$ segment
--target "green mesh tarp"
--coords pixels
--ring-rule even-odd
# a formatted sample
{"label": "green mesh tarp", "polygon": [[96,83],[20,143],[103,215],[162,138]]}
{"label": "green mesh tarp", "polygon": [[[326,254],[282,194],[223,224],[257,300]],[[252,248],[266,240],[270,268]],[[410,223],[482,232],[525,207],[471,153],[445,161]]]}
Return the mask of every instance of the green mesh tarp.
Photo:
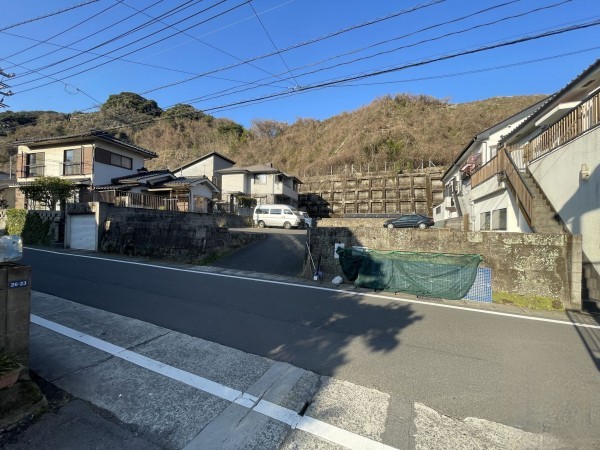
{"label": "green mesh tarp", "polygon": [[478,266],[482,260],[481,256],[472,254],[460,255],[425,253],[398,252],[359,251],[351,249],[338,248],[337,252],[342,270],[346,279],[354,282],[355,286],[392,292],[405,292],[410,294],[451,299],[462,299],[468,292],[476,278]]}

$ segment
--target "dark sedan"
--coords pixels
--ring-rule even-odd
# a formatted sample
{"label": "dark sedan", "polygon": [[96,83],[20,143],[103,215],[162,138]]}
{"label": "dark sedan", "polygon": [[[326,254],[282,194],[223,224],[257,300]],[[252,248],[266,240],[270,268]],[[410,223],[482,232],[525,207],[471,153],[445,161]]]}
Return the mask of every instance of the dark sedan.
{"label": "dark sedan", "polygon": [[417,214],[407,214],[394,219],[390,219],[384,222],[383,226],[387,228],[416,228],[425,229],[433,226],[435,221],[431,218],[423,215]]}

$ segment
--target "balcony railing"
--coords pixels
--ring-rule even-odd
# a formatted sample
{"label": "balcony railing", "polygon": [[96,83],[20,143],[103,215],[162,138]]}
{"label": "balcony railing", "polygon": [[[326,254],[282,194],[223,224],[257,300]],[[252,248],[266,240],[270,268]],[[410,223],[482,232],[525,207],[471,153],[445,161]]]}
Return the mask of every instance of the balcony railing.
{"label": "balcony railing", "polygon": [[594,127],[600,123],[600,92],[595,94],[586,100],[566,116],[551,126],[541,134],[523,146],[515,145],[508,148],[510,152],[522,148],[523,150],[523,158],[526,163],[536,159],[577,137],[586,131]]}
{"label": "balcony railing", "polygon": [[188,202],[175,198],[167,198],[159,196],[137,193],[126,192],[115,190],[109,190],[107,191],[95,191],[82,193],[80,197],[80,201],[85,202],[94,202],[113,203],[115,206],[124,207],[164,210],[175,211],[188,211],[189,207]]}
{"label": "balcony railing", "polygon": [[533,212],[533,205],[534,199],[533,195],[525,183],[517,165],[505,148],[498,151],[498,154],[485,165],[471,176],[471,186],[473,188],[494,177],[499,176],[503,179],[508,180],[510,186],[513,190],[517,199],[526,218],[530,226]]}

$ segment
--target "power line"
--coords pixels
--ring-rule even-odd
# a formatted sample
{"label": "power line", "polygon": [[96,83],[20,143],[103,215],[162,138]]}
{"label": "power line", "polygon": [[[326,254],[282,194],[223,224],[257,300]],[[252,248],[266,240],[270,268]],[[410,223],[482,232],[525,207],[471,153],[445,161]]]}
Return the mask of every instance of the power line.
{"label": "power line", "polygon": [[[90,51],[102,47],[143,29],[155,23],[157,19],[153,19],[135,27],[121,34],[100,43],[87,50]],[[95,60],[147,38],[156,33],[152,33],[144,36],[132,42],[106,53],[74,66],[50,74],[55,75]],[[190,7],[195,3],[200,2],[204,0],[188,0],[183,4],[169,10],[160,16],[167,17]],[[38,71],[46,69],[68,61],[82,55],[86,51],[77,50],[78,54],[69,57],[44,66],[36,68]],[[204,12],[211,8],[207,8],[183,19],[180,22]],[[43,77],[18,84],[21,85],[30,83],[43,79]],[[116,23],[125,21],[138,14],[133,14]],[[93,33],[77,41],[78,42],[86,39],[91,36],[97,33]],[[158,33],[163,31],[168,28],[166,27],[156,32]],[[104,30],[116,25],[114,24],[104,29]],[[150,8],[159,2],[147,7]],[[221,0],[222,3],[227,0]]]}
{"label": "power line", "polygon": [[[400,50],[404,48],[413,47],[424,43],[441,39],[454,34],[458,34],[470,31],[474,29],[492,25],[510,19],[515,18],[515,16],[510,16],[491,22],[481,24],[457,31],[421,41],[394,49],[359,58],[314,70],[300,73],[300,76],[312,75],[344,65],[348,65],[358,61],[373,58],[382,54]],[[407,37],[435,27],[436,26],[430,26],[404,35],[393,39],[390,39],[376,43],[358,50],[334,56],[293,69],[297,71],[300,69],[315,66],[334,59],[382,44]],[[250,90],[253,87],[239,89],[233,88],[227,89],[190,100],[189,101],[194,102],[204,100],[213,100],[220,97]],[[446,24],[474,17],[497,7],[500,7],[514,2],[514,1],[491,7],[442,23]],[[541,8],[538,8],[518,15],[519,17],[537,12]],[[553,7],[573,0],[567,0],[559,4],[550,6]],[[266,79],[261,79],[260,82]]]}
{"label": "power line", "polygon": [[37,17],[33,18],[11,25],[7,26],[3,28],[0,28],[0,32],[20,26],[26,24],[41,20],[67,12],[80,7],[86,6],[90,4],[95,3],[100,0],[89,0],[89,1],[82,3],[53,12]]}
{"label": "power line", "polygon": [[[182,32],[198,26],[232,11],[239,8],[250,0],[245,0],[244,2],[226,10],[200,22],[190,26],[180,32],[177,32],[166,37],[164,37],[124,54],[119,57],[127,56],[149,47],[181,33]],[[98,64],[94,66],[69,75],[62,78],[62,80],[76,76],[107,64],[116,60],[118,60],[118,58],[109,57],[109,60]],[[103,55],[104,56],[145,39],[150,35],[140,38],[135,41]],[[54,82],[50,82],[20,91],[22,92],[26,92],[46,86]],[[78,65],[53,73],[52,75],[58,74],[79,66]],[[226,0],[221,0],[220,2],[202,11],[203,12],[225,2]],[[100,56],[84,62],[84,64],[100,58]],[[30,83],[32,81],[15,85],[17,86]],[[33,81],[41,80],[40,79],[34,80]]]}
{"label": "power line", "polygon": [[[282,52],[284,52],[310,45],[314,43],[323,41],[342,34],[375,24],[432,6],[445,2],[446,0],[433,0],[427,3],[422,4],[366,22],[348,27],[322,36],[298,43],[280,50]],[[193,77],[167,84],[142,92],[142,95],[189,82],[207,75],[241,66],[241,63],[237,63],[226,66],[201,73]],[[259,60],[273,56],[277,54],[276,52],[271,52],[247,59],[243,63],[253,62]]]}
{"label": "power line", "polygon": [[[490,26],[509,20],[522,17],[544,10],[560,6],[574,0],[562,0],[564,1],[543,7],[533,9],[522,13],[509,16],[489,22],[472,26],[468,28],[448,33],[391,49],[364,56],[348,61],[342,62],[323,68],[312,71],[302,73],[302,76],[310,75],[316,73],[326,70],[330,70],[335,68],[384,55],[405,49],[415,47],[422,44],[437,41],[449,37],[469,32],[473,30]],[[380,42],[356,51],[362,51],[369,48],[403,38],[415,34],[412,33],[396,38]],[[322,60],[317,63],[310,65],[315,65],[356,52],[350,52],[339,56],[332,57]],[[463,18],[471,17],[486,10],[483,10]]]}
{"label": "power line", "polygon": [[[182,31],[182,34],[189,37],[198,42],[232,58],[238,61],[243,62],[243,60],[236,56],[231,53],[217,47],[188,33]],[[254,64],[250,63],[245,63],[248,65],[273,77],[278,78],[278,76]],[[159,20],[159,22],[164,24],[173,29],[180,32],[176,27],[169,25],[164,22]],[[129,5],[122,1],[122,4],[135,10],[140,11]],[[149,17],[152,16],[143,13]]]}
{"label": "power line", "polygon": [[[515,63],[498,66],[484,68],[475,70],[418,78],[375,83],[366,83],[354,84],[344,83],[340,85],[332,85],[327,87],[349,87],[367,85],[400,83],[418,81],[441,78],[455,77],[496,70],[501,70],[518,66],[532,64],[588,52],[600,49],[600,46],[588,48],[574,51],[531,60],[520,61]],[[128,126],[143,125],[149,123],[155,123],[173,118],[173,116],[166,118],[160,117],[125,125],[121,125],[116,127],[106,128],[103,131],[113,131],[124,128]],[[244,107],[249,106],[249,104],[241,104],[243,105],[219,106],[212,109],[217,109],[221,112],[238,109]],[[258,99],[251,104],[258,104],[268,102],[274,100],[268,96],[264,98]],[[289,91],[281,94],[277,99],[296,94],[297,92]],[[7,131],[13,131],[21,127],[17,126],[3,128]],[[11,148],[11,144],[0,144],[0,148]],[[182,114],[174,117],[184,117],[188,114]]]}
{"label": "power line", "polygon": [[[24,39],[36,42],[37,44],[21,51],[5,57],[5,58],[9,58],[16,56],[41,44],[45,44],[57,47],[56,49],[48,53],[21,62],[22,65],[43,58],[45,58],[63,49],[74,50],[80,53],[92,53],[71,47],[69,46],[83,41],[93,36],[95,36],[135,16],[140,13],[136,13],[126,17],[103,28],[95,31],[66,45],[63,45],[50,42],[50,40],[59,35],[61,35],[77,26],[81,25],[90,19],[89,18],[45,40],[38,40],[27,36],[23,36],[11,33],[3,32],[5,34]],[[122,3],[122,1],[119,1],[97,14],[90,18],[94,18],[106,11]],[[151,8],[166,0],[158,0],[147,8]]]}
{"label": "power line", "polygon": [[[463,56],[480,53],[486,51],[509,46],[553,36],[600,25],[600,20],[596,20],[585,24],[563,28],[535,35],[512,40],[473,49],[450,54],[403,65],[338,79],[314,84],[308,86],[304,86],[298,91],[291,92],[294,94],[341,84],[345,83],[408,69],[428,65],[437,62],[453,59]],[[289,92],[277,93],[251,99],[242,100],[224,105],[203,109],[203,111],[215,111],[234,106],[247,104],[255,102],[259,100],[274,99],[291,93]]]}
{"label": "power line", "polygon": [[260,24],[271,43],[277,54],[281,60],[296,84],[297,88],[299,85],[298,81],[294,76],[288,65],[282,55],[267,29],[263,22],[260,18],[250,0],[249,5],[253,12],[256,18]]}
{"label": "power line", "polygon": [[[67,32],[78,27],[87,22],[99,16],[105,12],[117,6],[120,3],[114,3],[103,10],[82,21],[79,22],[66,29],[59,32],[48,38],[43,41],[39,41],[35,44],[25,49],[19,51],[0,59],[4,60],[8,60],[8,59],[30,50],[34,49],[42,44],[47,43],[51,40],[57,37],[62,35]],[[48,54],[43,55],[48,57]]]}

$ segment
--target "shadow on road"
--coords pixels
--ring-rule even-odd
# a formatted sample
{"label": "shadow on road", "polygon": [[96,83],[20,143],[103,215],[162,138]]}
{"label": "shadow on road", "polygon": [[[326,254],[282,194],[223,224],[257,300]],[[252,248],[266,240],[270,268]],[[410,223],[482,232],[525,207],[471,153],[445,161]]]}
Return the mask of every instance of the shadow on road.
{"label": "shadow on road", "polygon": [[[596,366],[597,370],[600,371],[600,330],[598,329],[584,327],[578,326],[574,327],[583,343],[592,360]],[[583,323],[593,325],[600,325],[600,315],[590,315],[582,316],[582,315],[571,311],[567,311],[567,314],[572,323]]]}

